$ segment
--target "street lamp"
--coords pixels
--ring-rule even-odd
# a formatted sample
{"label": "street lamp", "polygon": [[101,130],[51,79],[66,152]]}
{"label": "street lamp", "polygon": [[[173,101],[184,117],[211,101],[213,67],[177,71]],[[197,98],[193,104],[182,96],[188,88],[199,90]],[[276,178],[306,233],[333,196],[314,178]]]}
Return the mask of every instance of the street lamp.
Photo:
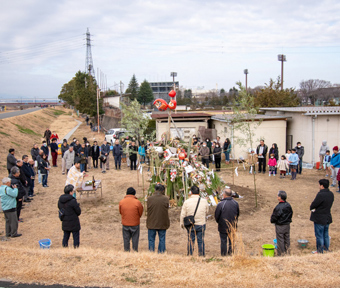
{"label": "street lamp", "polygon": [[278,61],[282,62],[281,63],[281,90],[283,90],[283,62],[286,62],[286,55],[280,54],[278,56]]}
{"label": "street lamp", "polygon": [[247,93],[247,75],[249,74],[248,69],[244,69],[245,79],[245,83],[246,91]]}

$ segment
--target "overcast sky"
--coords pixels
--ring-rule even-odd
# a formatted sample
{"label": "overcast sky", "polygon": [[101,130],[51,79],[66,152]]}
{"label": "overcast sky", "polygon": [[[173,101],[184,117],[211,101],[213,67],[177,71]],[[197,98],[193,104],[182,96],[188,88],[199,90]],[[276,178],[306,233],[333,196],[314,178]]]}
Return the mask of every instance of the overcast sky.
{"label": "overcast sky", "polygon": [[91,32],[93,61],[96,74],[98,68],[106,74],[108,85],[112,89],[121,80],[126,86],[134,73],[140,83],[145,79],[150,82],[161,81],[171,81],[170,72],[174,71],[178,73],[177,79],[181,86],[193,89],[204,86],[204,89],[221,88],[228,90],[238,81],[244,81],[243,69],[249,69],[248,85],[254,87],[268,82],[270,78],[275,78],[280,75],[281,67],[277,58],[277,54],[285,54],[287,58],[284,67],[284,87],[299,87],[300,80],[321,79],[339,83],[340,51],[340,1],[333,0],[325,1],[304,0],[296,1],[241,1],[191,1],[187,0],[155,1],[104,0],[90,1],[67,0],[50,1],[42,0],[8,1],[2,0],[0,6],[0,63],[1,67],[0,84],[0,97],[17,99],[21,97],[38,98],[56,98],[59,94],[62,85],[70,80],[78,70],[84,71],[86,54],[85,35],[88,26]]}

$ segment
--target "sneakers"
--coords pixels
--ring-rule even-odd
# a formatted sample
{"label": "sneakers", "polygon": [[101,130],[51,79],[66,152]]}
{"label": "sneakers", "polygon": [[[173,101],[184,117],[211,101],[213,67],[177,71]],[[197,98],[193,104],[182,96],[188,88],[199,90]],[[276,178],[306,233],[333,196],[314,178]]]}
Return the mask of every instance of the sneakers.
{"label": "sneakers", "polygon": [[327,173],[325,177],[328,177],[329,175]]}
{"label": "sneakers", "polygon": [[18,233],[15,235],[11,236],[11,238],[14,238],[22,236],[22,234],[18,234]]}
{"label": "sneakers", "polygon": [[269,178],[271,175],[271,173],[269,173]]}
{"label": "sneakers", "polygon": [[276,176],[275,172],[274,175],[275,176]]}
{"label": "sneakers", "polygon": [[337,185],[331,184],[330,187],[335,187]]}
{"label": "sneakers", "polygon": [[316,250],[311,252],[313,254],[318,254],[318,251]]}
{"label": "sneakers", "polygon": [[106,171],[102,171],[102,173],[106,173]]}

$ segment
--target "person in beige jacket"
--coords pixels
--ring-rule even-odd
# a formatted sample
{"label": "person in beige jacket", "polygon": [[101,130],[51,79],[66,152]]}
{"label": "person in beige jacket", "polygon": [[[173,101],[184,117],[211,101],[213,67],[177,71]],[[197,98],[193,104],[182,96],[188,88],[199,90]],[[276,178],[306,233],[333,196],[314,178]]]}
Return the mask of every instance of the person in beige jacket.
{"label": "person in beige jacket", "polygon": [[[204,238],[206,227],[206,217],[209,211],[209,205],[206,199],[201,198],[200,203],[199,203],[195,217],[195,222],[193,227],[187,230],[188,234],[187,255],[192,255],[194,250],[195,237],[197,236],[198,252],[200,256],[205,256],[205,249]],[[180,221],[181,228],[184,229],[184,218],[187,216],[193,216],[199,199],[200,197],[199,192],[199,188],[196,186],[192,186],[191,189],[192,196],[184,202],[181,212]]]}

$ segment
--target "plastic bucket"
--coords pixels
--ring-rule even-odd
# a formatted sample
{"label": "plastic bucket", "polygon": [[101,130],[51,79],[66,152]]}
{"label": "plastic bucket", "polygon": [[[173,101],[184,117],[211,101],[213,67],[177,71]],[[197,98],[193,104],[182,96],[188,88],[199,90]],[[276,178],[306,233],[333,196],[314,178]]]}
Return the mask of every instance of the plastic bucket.
{"label": "plastic bucket", "polygon": [[317,162],[316,165],[316,169],[322,168],[320,166],[320,162]]}
{"label": "plastic bucket", "polygon": [[299,247],[302,248],[307,248],[309,241],[307,240],[301,239],[299,240],[298,241]]}
{"label": "plastic bucket", "polygon": [[274,257],[275,253],[275,246],[271,244],[265,244],[263,245],[262,246],[263,252],[263,256],[268,257]]}
{"label": "plastic bucket", "polygon": [[41,239],[40,241],[39,239],[39,244],[41,249],[49,249],[52,243],[53,242],[49,239]]}

